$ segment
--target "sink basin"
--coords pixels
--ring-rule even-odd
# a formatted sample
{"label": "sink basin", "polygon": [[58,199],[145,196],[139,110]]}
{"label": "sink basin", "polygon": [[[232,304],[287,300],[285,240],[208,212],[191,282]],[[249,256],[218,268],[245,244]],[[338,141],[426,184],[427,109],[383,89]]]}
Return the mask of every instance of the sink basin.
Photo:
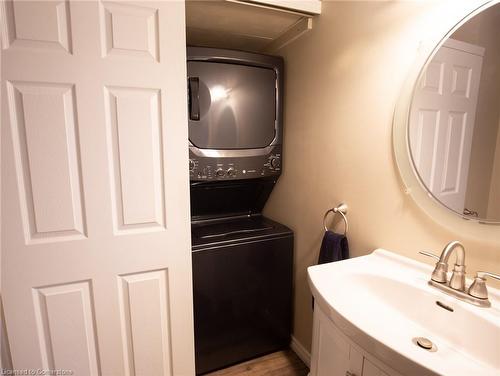
{"label": "sink basin", "polygon": [[[402,374],[428,375],[500,375],[500,291],[488,287],[492,307],[487,308],[474,306],[450,296],[427,284],[433,267],[379,248],[369,255],[338,262],[308,267],[309,284],[317,303],[340,330],[354,342],[369,353]],[[413,341],[417,337],[425,337],[434,343],[436,351],[428,351],[421,348]]]}

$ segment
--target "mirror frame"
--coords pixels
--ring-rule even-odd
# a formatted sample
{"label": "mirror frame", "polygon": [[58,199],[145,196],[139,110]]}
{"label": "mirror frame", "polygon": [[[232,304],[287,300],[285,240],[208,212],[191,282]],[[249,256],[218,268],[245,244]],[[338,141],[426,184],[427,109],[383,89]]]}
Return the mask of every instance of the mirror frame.
{"label": "mirror frame", "polygon": [[441,46],[455,31],[471,18],[488,8],[500,2],[500,0],[479,0],[463,2],[447,2],[436,14],[447,14],[450,22],[443,22],[432,32],[424,37],[416,54],[416,58],[408,74],[395,108],[393,123],[393,147],[395,160],[400,174],[405,194],[409,195],[425,213],[436,222],[451,231],[460,234],[460,236],[495,244],[500,243],[500,221],[491,221],[464,216],[448,208],[432,195],[421,180],[412,160],[409,143],[409,117],[414,94],[420,76]]}

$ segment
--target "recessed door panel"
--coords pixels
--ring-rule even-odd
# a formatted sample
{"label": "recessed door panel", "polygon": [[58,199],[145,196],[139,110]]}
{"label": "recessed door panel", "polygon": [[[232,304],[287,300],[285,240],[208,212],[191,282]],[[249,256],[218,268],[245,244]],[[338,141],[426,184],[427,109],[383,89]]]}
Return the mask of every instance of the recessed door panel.
{"label": "recessed door panel", "polygon": [[444,77],[443,78],[444,70],[444,63],[436,59],[430,62],[423,76],[420,87],[423,90],[431,92],[438,94],[442,94]]}
{"label": "recessed door panel", "polygon": [[110,2],[106,1],[101,3],[100,9],[101,17],[102,52],[104,57],[108,56],[122,58],[134,58],[157,61],[159,57],[158,30],[158,9],[153,7],[148,7],[127,3]]}
{"label": "recessed door panel", "polygon": [[70,18],[70,6],[69,1],[65,0],[59,1],[19,1],[7,0],[1,4],[4,8],[6,31],[4,48],[16,47],[32,49],[57,50],[72,53],[72,38]]}
{"label": "recessed door panel", "polygon": [[69,239],[85,238],[85,216],[82,193],[80,156],[74,86],[70,84],[56,84],[33,82],[8,82],[9,103],[14,144],[16,151],[16,162],[24,224],[26,243],[46,242]]}
{"label": "recessed door panel", "polygon": [[120,302],[121,306],[124,343],[127,376],[152,375],[172,375],[169,340],[170,336],[170,327],[168,305],[168,277],[167,270],[155,271],[119,276]]}
{"label": "recessed door panel", "polygon": [[114,215],[115,231],[119,233],[140,232],[146,230],[159,230],[164,229],[166,216],[164,203],[163,148],[160,110],[161,106],[160,91],[155,89],[115,87],[105,88],[107,122],[112,174],[111,179],[113,187],[112,192],[114,207]]}
{"label": "recessed door panel", "polygon": [[72,370],[74,374],[81,375],[98,376],[100,367],[97,352],[97,346],[94,322],[95,318],[92,297],[91,281],[85,281],[60,285],[37,288],[33,290],[33,298],[37,323],[38,334],[44,369]]}
{"label": "recessed door panel", "polygon": [[411,128],[411,136],[410,138],[412,143],[411,148],[413,160],[419,172],[421,179],[425,182],[428,187],[432,187],[434,183],[433,178],[433,171],[435,167],[435,158],[439,131],[440,111],[438,110],[426,109],[421,109],[418,114],[418,125]]}
{"label": "recessed door panel", "polygon": [[460,189],[462,169],[461,167],[464,154],[465,140],[467,121],[467,114],[462,112],[450,112],[446,129],[443,179],[441,182],[441,194],[450,194],[457,193]]}

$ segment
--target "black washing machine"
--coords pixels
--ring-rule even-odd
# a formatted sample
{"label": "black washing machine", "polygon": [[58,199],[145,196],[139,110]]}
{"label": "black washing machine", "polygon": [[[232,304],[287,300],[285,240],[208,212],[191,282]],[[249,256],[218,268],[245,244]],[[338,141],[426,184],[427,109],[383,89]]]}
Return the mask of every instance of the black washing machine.
{"label": "black washing machine", "polygon": [[217,220],[192,225],[192,244],[196,369],[198,375],[289,346],[290,339],[292,303],[293,232],[285,226],[259,215],[249,217]]}

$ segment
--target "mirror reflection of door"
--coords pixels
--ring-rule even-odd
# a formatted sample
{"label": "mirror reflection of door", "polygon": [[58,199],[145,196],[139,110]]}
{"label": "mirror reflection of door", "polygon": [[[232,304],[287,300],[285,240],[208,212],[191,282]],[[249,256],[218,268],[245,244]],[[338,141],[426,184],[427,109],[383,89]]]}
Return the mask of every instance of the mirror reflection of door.
{"label": "mirror reflection of door", "polygon": [[411,114],[410,131],[410,145],[415,165],[423,181],[434,196],[448,207],[459,213],[464,211],[473,134],[474,130],[480,76],[484,52],[484,48],[452,39],[448,39],[435,55],[422,76],[416,90]]}
{"label": "mirror reflection of door", "polygon": [[410,115],[408,132],[411,155],[416,170],[426,188],[438,201],[459,214],[475,217],[482,220],[500,222],[500,44],[497,39],[500,34],[500,4],[496,4],[484,10],[461,25],[437,51],[421,75],[415,89]]}

